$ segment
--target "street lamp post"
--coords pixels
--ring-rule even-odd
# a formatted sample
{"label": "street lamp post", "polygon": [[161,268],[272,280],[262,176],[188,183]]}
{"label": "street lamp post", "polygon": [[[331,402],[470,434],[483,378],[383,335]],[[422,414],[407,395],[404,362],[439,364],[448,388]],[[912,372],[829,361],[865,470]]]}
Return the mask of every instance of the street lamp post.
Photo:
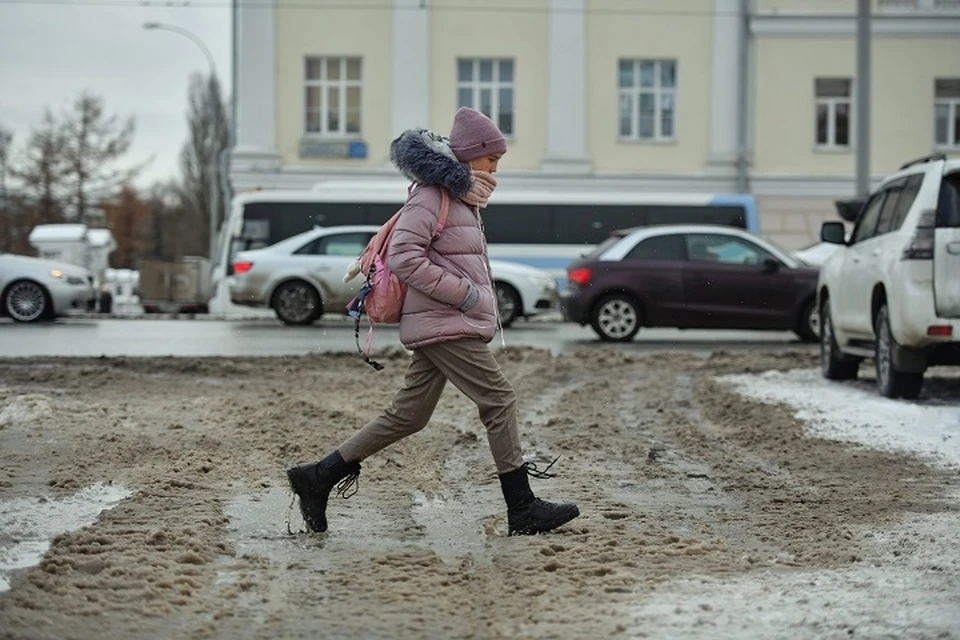
{"label": "street lamp post", "polygon": [[[213,261],[216,249],[216,226],[218,210],[217,155],[214,149],[215,144],[210,144],[210,156],[208,160],[208,186],[209,228],[208,251],[209,260]],[[179,34],[189,39],[199,46],[207,60],[212,76],[217,77],[216,65],[209,50],[202,40],[189,31],[176,26],[157,22],[146,22],[142,28],[149,30],[165,30]],[[210,135],[215,136],[212,129]]]}

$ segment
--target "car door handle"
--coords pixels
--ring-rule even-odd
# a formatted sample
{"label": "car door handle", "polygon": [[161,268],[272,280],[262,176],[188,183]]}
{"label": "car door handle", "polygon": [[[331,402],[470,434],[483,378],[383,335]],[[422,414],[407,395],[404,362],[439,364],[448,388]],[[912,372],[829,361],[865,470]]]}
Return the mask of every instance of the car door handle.
{"label": "car door handle", "polygon": [[879,249],[876,249],[871,252],[871,255],[875,257],[880,255],[880,253],[881,253]]}
{"label": "car door handle", "polygon": [[960,255],[960,242],[949,242],[946,246],[947,252],[953,255]]}

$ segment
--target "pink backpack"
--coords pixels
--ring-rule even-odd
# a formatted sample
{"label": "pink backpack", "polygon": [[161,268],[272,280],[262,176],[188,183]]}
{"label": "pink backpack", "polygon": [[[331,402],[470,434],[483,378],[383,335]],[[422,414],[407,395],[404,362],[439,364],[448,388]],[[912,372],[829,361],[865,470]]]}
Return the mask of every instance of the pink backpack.
{"label": "pink backpack", "polygon": [[[387,266],[387,257],[391,238],[396,225],[401,215],[402,208],[386,222],[369,242],[359,257],[359,273],[365,274],[366,278],[357,295],[347,307],[349,315],[355,319],[355,331],[358,350],[365,361],[377,370],[381,370],[383,366],[369,359],[369,352],[372,342],[373,322],[398,323],[401,319],[403,304],[407,287]],[[445,224],[449,206],[449,196],[446,189],[441,187],[441,203],[437,226],[432,239],[437,239]],[[360,316],[365,313],[371,322],[364,350],[359,348],[359,326]]]}

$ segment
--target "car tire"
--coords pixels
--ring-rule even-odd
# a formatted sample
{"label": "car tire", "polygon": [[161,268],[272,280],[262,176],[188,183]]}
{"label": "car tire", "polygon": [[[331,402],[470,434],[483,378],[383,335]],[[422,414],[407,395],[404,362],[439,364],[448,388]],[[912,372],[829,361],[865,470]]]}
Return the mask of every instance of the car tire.
{"label": "car tire", "polygon": [[794,332],[805,342],[814,343],[819,342],[820,336],[820,330],[819,313],[816,307],[815,299],[811,299],[802,305],[800,313],[797,319],[797,327]]}
{"label": "car tire", "polygon": [[877,312],[874,323],[876,338],[876,347],[875,358],[877,385],[879,393],[885,397],[890,398],[916,399],[920,394],[922,388],[924,373],[898,371],[895,367],[893,359],[893,353],[896,347],[896,343],[891,331],[888,307],[884,303]]}
{"label": "car tire", "polygon": [[857,378],[861,359],[844,354],[839,348],[834,334],[829,299],[823,301],[820,308],[820,317],[819,330],[821,372],[824,377],[831,380],[852,380]]}
{"label": "car tire", "polygon": [[594,307],[591,316],[591,326],[601,340],[609,342],[630,342],[638,332],[642,324],[642,312],[639,304],[631,297],[625,294],[612,294],[601,299]]}
{"label": "car tire", "polygon": [[284,324],[298,326],[309,325],[322,316],[323,312],[322,302],[319,293],[312,285],[302,280],[290,280],[279,285],[271,297],[271,305],[280,321]]}
{"label": "car tire", "polygon": [[506,328],[510,326],[522,313],[522,305],[520,296],[516,289],[509,284],[499,281],[495,283],[495,290],[501,327]]}
{"label": "car tire", "polygon": [[3,295],[3,304],[5,312],[16,322],[23,323],[40,321],[54,315],[50,296],[44,287],[38,283],[30,280],[18,280],[9,285]]}

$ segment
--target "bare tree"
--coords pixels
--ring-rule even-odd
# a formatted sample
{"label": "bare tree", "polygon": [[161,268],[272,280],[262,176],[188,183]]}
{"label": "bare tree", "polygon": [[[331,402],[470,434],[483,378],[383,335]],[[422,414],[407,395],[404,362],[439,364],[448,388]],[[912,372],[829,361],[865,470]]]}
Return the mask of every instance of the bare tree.
{"label": "bare tree", "polygon": [[12,247],[12,236],[14,221],[14,214],[9,193],[7,180],[9,169],[10,154],[12,147],[13,134],[7,129],[0,127],[0,252],[9,252]]}
{"label": "bare tree", "polygon": [[189,226],[185,223],[187,212],[183,202],[182,190],[176,181],[155,183],[149,190],[146,201],[151,213],[151,228],[150,232],[151,244],[147,252],[150,257],[173,260],[190,252],[184,252],[185,243],[193,241],[200,247],[200,241],[195,236],[189,237],[183,230]]}
{"label": "bare tree", "polygon": [[121,122],[116,115],[105,115],[102,98],[83,92],[73,103],[71,108],[65,113],[62,130],[66,168],[66,180],[70,187],[71,200],[76,212],[76,221],[83,224],[93,198],[111,196],[124,184],[137,175],[146,163],[134,167],[118,168],[114,166],[128,151],[132,142],[135,128],[133,117]]}
{"label": "bare tree", "polygon": [[28,205],[20,191],[12,187],[9,178],[15,177],[12,162],[14,157],[13,134],[0,126],[0,251],[24,255],[32,254],[32,249],[29,244],[29,235],[34,223],[34,212]]}
{"label": "bare tree", "polygon": [[63,182],[66,169],[64,157],[65,142],[60,124],[49,110],[46,110],[41,125],[32,130],[18,166],[10,169],[11,175],[19,180],[23,188],[23,196],[28,202],[37,224],[45,224],[63,222],[65,195]]}
{"label": "bare tree", "polygon": [[111,257],[111,266],[118,268],[137,268],[141,260],[148,255],[151,242],[152,212],[148,204],[141,199],[134,188],[125,184],[119,194],[112,200],[103,204],[108,226],[118,246]]}
{"label": "bare tree", "polygon": [[[203,239],[201,255],[206,255],[209,244],[209,233],[211,181],[216,184],[218,202],[223,202],[224,192],[219,180],[221,153],[228,145],[228,123],[221,87],[217,76],[212,74],[206,78],[196,73],[191,79],[189,94],[189,109],[188,114],[189,138],[181,152],[181,170],[183,178],[184,203],[190,213],[188,224],[191,232]],[[215,228],[219,228],[221,216],[216,212]]]}

